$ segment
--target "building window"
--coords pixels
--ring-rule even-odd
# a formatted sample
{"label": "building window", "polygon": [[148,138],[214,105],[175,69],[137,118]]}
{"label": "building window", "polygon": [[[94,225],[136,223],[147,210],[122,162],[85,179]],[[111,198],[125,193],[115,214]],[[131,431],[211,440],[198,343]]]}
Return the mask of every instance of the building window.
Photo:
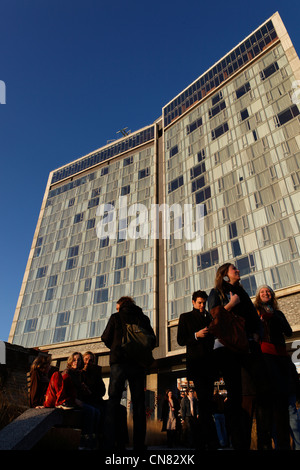
{"label": "building window", "polygon": [[297,106],[295,105],[292,106],[281,112],[277,115],[278,125],[282,125],[286,123],[298,115],[299,115],[299,110]]}
{"label": "building window", "polygon": [[74,218],[74,224],[81,222],[83,219],[84,214],[82,213],[78,213],[80,214],[76,214]]}
{"label": "building window", "polygon": [[48,288],[46,292],[45,301],[49,301],[53,299],[54,293],[54,288]]}
{"label": "building window", "polygon": [[95,288],[98,289],[100,289],[106,286],[107,281],[107,277],[105,273],[104,275],[97,276],[96,279],[96,284]]}
{"label": "building window", "polygon": [[72,258],[73,257],[78,256],[79,250],[79,245],[71,247],[70,246],[68,253],[68,258]]}
{"label": "building window", "polygon": [[237,237],[237,227],[236,222],[232,222],[234,223],[229,224],[229,238],[232,239],[236,237]]}
{"label": "building window", "polygon": [[205,269],[214,265],[218,264],[219,260],[218,253],[218,249],[215,249],[199,255],[197,255],[197,269],[200,270]]}
{"label": "building window", "polygon": [[107,237],[100,240],[100,248],[103,248],[108,246],[109,244],[109,237]]}
{"label": "building window", "polygon": [[198,128],[202,125],[202,119],[201,117],[199,118],[187,126],[187,135],[188,135]]}
{"label": "building window", "polygon": [[217,104],[223,97],[223,94],[221,90],[219,93],[212,97],[212,104],[213,106]]}
{"label": "building window", "polygon": [[206,171],[205,162],[203,162],[198,165],[192,168],[191,167],[190,174],[190,178],[193,179],[199,176]]}
{"label": "building window", "polygon": [[150,172],[150,170],[148,166],[147,168],[140,170],[139,169],[138,175],[138,179],[142,179],[148,176],[149,176]]}
{"label": "building window", "polygon": [[90,218],[87,222],[87,229],[91,229],[95,227],[95,218],[91,219]]}
{"label": "building window", "polygon": [[256,279],[255,281],[255,276],[249,276],[243,279],[243,286],[246,291],[250,297],[255,295],[257,288]]}
{"label": "building window", "polygon": [[203,202],[211,197],[211,191],[210,187],[208,187],[196,193],[195,194],[195,200],[196,204],[202,203]]}
{"label": "building window", "polygon": [[209,117],[210,119],[217,115],[218,114],[224,109],[226,108],[226,104],[225,101],[223,101],[221,102],[212,108],[209,109]]}
{"label": "building window", "polygon": [[38,318],[34,318],[32,319],[26,320],[24,331],[24,333],[28,333],[31,332],[36,331],[37,323]]}
{"label": "building window", "polygon": [[237,267],[240,272],[241,277],[242,276],[248,274],[254,270],[255,269],[255,265],[254,258],[253,254],[249,254],[249,256],[246,256],[241,258],[237,260]]}
{"label": "building window", "polygon": [[121,280],[121,271],[115,271],[114,276],[114,284],[120,284]]}
{"label": "building window", "polygon": [[100,195],[101,193],[101,188],[102,187],[93,189],[92,194],[92,198],[96,198],[95,197]]}
{"label": "building window", "polygon": [[103,176],[109,173],[108,172],[109,167],[108,166],[101,169],[101,176]]}
{"label": "building window", "polygon": [[274,62],[274,63],[265,68],[261,73],[260,71],[260,76],[262,80],[264,80],[276,72],[279,68],[277,62]]}
{"label": "building window", "polygon": [[202,176],[192,182],[192,192],[194,192],[201,188],[205,186],[205,178],[206,177]]}
{"label": "building window", "polygon": [[56,274],[57,275],[53,275],[49,277],[48,286],[49,287],[55,287],[57,285],[57,281],[58,275]]}
{"label": "building window", "polygon": [[123,186],[121,189],[121,194],[122,196],[130,194],[130,185],[125,185],[127,186]]}
{"label": "building window", "polygon": [[39,237],[37,240],[36,247],[40,247],[41,246],[43,241],[43,237]]}
{"label": "building window", "polygon": [[123,167],[127,166],[133,163],[133,156],[132,156],[125,158],[123,161]]}
{"label": "building window", "polygon": [[91,278],[87,278],[85,281],[84,288],[84,292],[90,291],[91,289],[91,284],[92,280]]}
{"label": "building window", "polygon": [[62,342],[65,340],[66,331],[66,327],[62,327],[64,328],[56,328],[54,332],[53,343],[57,343]]}
{"label": "building window", "polygon": [[247,108],[246,108],[240,112],[241,116],[241,120],[243,121],[249,117],[249,114]]}
{"label": "building window", "polygon": [[116,270],[121,269],[126,267],[126,256],[121,256],[116,258],[115,267]]}
{"label": "building window", "polygon": [[47,266],[43,266],[45,267],[38,268],[37,272],[36,279],[40,278],[45,277],[47,270]]}
{"label": "building window", "polygon": [[56,322],[56,326],[64,326],[68,324],[69,322],[70,315],[70,311],[67,311],[59,313],[58,312]]}
{"label": "building window", "polygon": [[71,258],[67,260],[66,266],[66,270],[70,270],[76,267],[77,265],[77,258]]}
{"label": "building window", "polygon": [[88,209],[92,208],[93,207],[98,206],[99,202],[99,197],[95,197],[97,198],[93,198],[89,200],[88,205]]}
{"label": "building window", "polygon": [[178,149],[178,145],[176,145],[170,149],[170,157],[172,157],[177,154],[179,150]]}
{"label": "building window", "polygon": [[168,185],[168,193],[170,193],[174,191],[179,188],[179,187],[183,185],[183,176],[181,176],[171,181]]}
{"label": "building window", "polygon": [[201,162],[204,158],[205,160],[205,149],[201,149],[198,153],[197,155],[198,161],[199,162]]}
{"label": "building window", "polygon": [[236,241],[231,242],[232,248],[232,252],[234,257],[240,256],[242,254],[241,251],[240,244],[238,240],[234,240]]}
{"label": "building window", "polygon": [[216,139],[225,133],[229,130],[228,124],[226,123],[225,123],[212,130],[211,132],[212,140],[214,140]]}
{"label": "building window", "polygon": [[250,83],[248,82],[246,83],[238,89],[236,91],[236,95],[237,99],[238,99],[248,92],[251,89],[250,84]]}
{"label": "building window", "polygon": [[300,184],[300,171],[296,172],[295,172],[291,174],[291,178],[292,180],[293,186],[295,190],[299,188]]}
{"label": "building window", "polygon": [[94,303],[100,303],[107,302],[108,300],[108,289],[103,289],[95,291],[94,298]]}

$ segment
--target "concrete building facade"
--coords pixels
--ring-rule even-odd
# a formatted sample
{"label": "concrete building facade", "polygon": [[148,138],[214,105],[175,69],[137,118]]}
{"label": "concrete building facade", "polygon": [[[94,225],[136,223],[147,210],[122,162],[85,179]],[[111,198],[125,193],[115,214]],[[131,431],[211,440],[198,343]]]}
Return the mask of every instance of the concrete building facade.
{"label": "concrete building facade", "polygon": [[29,348],[36,347],[49,351],[62,368],[71,352],[91,350],[96,353],[99,363],[108,378],[108,352],[101,341],[101,335],[119,297],[130,294],[149,317],[158,337],[154,366],[148,376],[147,388],[154,393],[163,393],[165,388],[176,385],[176,379],[185,376],[185,350],[179,347],[176,340],[178,319],[181,313],[191,310],[191,295],[197,289],[209,291],[213,286],[217,267],[229,260],[240,269],[243,285],[252,297],[258,286],[267,283],[276,291],[280,305],[295,331],[288,348],[292,351],[300,329],[298,300],[300,295],[300,113],[300,64],[299,59],[279,14],[276,13],[166,105],[157,121],[50,173],[8,341]]}

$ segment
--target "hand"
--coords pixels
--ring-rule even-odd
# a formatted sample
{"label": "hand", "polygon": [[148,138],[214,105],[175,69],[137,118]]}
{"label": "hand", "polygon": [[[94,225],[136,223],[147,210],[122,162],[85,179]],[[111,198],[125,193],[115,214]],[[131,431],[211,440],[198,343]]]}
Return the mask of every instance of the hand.
{"label": "hand", "polygon": [[197,334],[195,334],[197,338],[204,338],[208,333],[208,327],[206,327],[202,329],[197,332],[195,333]]}
{"label": "hand", "polygon": [[226,310],[230,310],[240,303],[240,299],[238,295],[236,294],[232,294],[232,292],[230,292],[230,300],[229,302],[225,307]]}

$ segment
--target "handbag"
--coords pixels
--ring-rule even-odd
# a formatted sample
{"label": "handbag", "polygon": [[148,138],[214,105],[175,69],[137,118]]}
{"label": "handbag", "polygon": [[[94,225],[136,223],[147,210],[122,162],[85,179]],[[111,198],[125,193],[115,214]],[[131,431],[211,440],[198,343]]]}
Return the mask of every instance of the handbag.
{"label": "handbag", "polygon": [[210,313],[213,319],[209,326],[209,332],[219,339],[220,343],[227,347],[231,350],[238,353],[247,353],[249,350],[249,344],[245,329],[245,320],[243,317],[236,315],[232,312],[228,311],[222,306],[218,306],[211,309]]}

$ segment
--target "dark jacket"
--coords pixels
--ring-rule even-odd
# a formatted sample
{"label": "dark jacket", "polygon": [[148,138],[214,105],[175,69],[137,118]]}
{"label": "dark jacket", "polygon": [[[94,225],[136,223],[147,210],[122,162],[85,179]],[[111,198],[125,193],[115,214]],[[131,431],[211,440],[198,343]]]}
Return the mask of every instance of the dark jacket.
{"label": "dark jacket", "polygon": [[208,356],[208,354],[212,352],[214,344],[214,339],[213,335],[209,334],[204,338],[195,339],[195,332],[196,332],[208,326],[212,320],[211,315],[207,312],[202,313],[197,309],[194,308],[192,311],[184,313],[180,315],[177,333],[177,341],[180,346],[186,346],[186,352],[187,368],[191,370],[199,368],[199,359],[202,359]]}
{"label": "dark jacket", "polygon": [[193,399],[193,405],[194,413],[192,416],[190,399],[186,396],[187,397],[182,398],[180,406],[180,414],[182,418],[183,419],[193,417],[191,416],[197,417],[199,412],[198,409],[198,401],[194,396]]}
{"label": "dark jacket", "polygon": [[271,316],[267,319],[262,318],[263,328],[264,331],[262,340],[276,345],[280,345],[285,346],[285,336],[290,337],[292,334],[292,330],[284,314],[280,310],[275,310]]}
{"label": "dark jacket", "polygon": [[[126,358],[121,348],[123,333],[124,335],[124,323],[133,323],[138,324],[145,329],[155,337],[154,331],[151,326],[150,320],[142,311],[142,309],[134,304],[129,304],[131,305],[121,308],[119,312],[112,314],[104,331],[101,338],[104,343],[110,350],[110,364],[126,363]],[[153,344],[153,349],[155,346],[155,338]]]}
{"label": "dark jacket", "polygon": [[95,364],[90,364],[87,368],[82,370],[81,373],[82,383],[88,388],[83,390],[83,402],[93,405],[98,405],[102,403],[102,397],[105,395],[106,389],[102,376],[102,367]]}
{"label": "dark jacket", "polygon": [[234,285],[224,281],[223,284],[223,290],[225,297],[223,298],[218,290],[214,288],[211,291],[208,298],[207,305],[209,311],[214,307],[222,305],[225,306],[229,302],[230,298],[230,292],[238,295],[240,299],[240,303],[235,306],[232,310],[233,313],[242,317],[245,319],[245,327],[247,334],[249,338],[255,333],[261,334],[261,326],[260,319],[256,310],[249,296],[242,286],[238,284]]}

